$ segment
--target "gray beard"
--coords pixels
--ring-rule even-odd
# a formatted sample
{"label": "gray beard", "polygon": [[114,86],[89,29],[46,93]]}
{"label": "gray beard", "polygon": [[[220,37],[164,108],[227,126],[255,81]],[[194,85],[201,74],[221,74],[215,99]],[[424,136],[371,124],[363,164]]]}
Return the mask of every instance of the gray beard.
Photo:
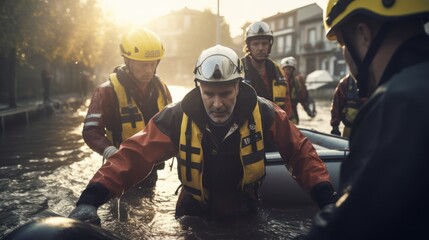
{"label": "gray beard", "polygon": [[230,116],[225,122],[221,123],[218,123],[214,122],[209,116],[209,121],[211,125],[218,127],[223,127],[229,125],[231,125],[232,121],[232,113]]}

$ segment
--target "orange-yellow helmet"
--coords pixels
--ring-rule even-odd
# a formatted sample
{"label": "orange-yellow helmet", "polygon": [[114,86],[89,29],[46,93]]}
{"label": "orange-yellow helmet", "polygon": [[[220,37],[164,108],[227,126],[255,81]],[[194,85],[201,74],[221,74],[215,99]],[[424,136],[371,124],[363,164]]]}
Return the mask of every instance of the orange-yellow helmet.
{"label": "orange-yellow helmet", "polygon": [[139,61],[146,61],[159,60],[163,57],[164,53],[164,48],[162,43],[158,35],[152,31],[146,28],[139,28],[128,33],[124,36],[120,46],[121,55],[126,58]]}
{"label": "orange-yellow helmet", "polygon": [[327,6],[324,10],[324,24],[327,35],[326,37],[330,40],[336,40],[336,35],[335,30],[339,24],[343,22],[351,16],[359,13],[377,17],[380,19],[385,20],[421,15],[429,13],[429,0],[328,0]]}

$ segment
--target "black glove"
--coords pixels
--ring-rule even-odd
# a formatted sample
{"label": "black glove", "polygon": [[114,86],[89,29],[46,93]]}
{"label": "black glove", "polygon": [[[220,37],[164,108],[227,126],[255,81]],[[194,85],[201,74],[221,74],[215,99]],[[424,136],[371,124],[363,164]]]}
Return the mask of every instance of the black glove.
{"label": "black glove", "polygon": [[337,195],[333,188],[332,184],[329,182],[322,182],[317,184],[312,188],[311,192],[311,196],[317,203],[321,209],[325,206],[329,204],[335,203],[337,199]]}
{"label": "black glove", "polygon": [[341,132],[339,130],[338,126],[333,126],[331,132],[331,134],[341,136]]}
{"label": "black glove", "polygon": [[97,208],[109,200],[109,190],[101,184],[97,183],[90,183],[87,187],[82,193],[76,205],[77,205],[75,209],[69,214],[69,218],[71,218],[79,220],[100,226],[100,219],[97,213]]}
{"label": "black glove", "polygon": [[86,222],[99,226],[101,225],[101,222],[99,217],[97,213],[97,209],[95,206],[88,204],[81,204],[77,206],[76,207],[76,208],[72,210],[68,217],[71,218]]}

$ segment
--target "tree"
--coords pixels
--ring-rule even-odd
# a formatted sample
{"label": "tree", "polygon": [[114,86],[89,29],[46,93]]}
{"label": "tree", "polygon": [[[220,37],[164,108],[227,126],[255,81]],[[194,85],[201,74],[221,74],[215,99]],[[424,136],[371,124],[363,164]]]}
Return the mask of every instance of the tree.
{"label": "tree", "polygon": [[15,69],[20,66],[26,66],[30,69],[37,69],[30,57],[38,56],[37,59],[62,66],[70,66],[77,65],[92,68],[102,62],[103,50],[112,49],[104,44],[103,31],[107,28],[101,27],[105,22],[95,0],[80,1],[76,0],[64,0],[60,1],[48,0],[2,0],[0,4],[0,53],[0,62],[3,66],[0,70],[0,86],[7,86],[7,93],[10,107],[16,107],[16,89],[17,81],[15,73]]}

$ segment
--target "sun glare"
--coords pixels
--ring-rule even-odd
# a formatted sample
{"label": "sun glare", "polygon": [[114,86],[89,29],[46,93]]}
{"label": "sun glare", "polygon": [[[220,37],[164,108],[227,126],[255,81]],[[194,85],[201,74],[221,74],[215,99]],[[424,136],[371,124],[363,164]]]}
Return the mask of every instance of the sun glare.
{"label": "sun glare", "polygon": [[147,1],[131,0],[99,0],[100,4],[107,15],[113,19],[114,19],[117,24],[121,25],[126,24],[137,25],[141,25],[143,24],[152,18],[157,17],[153,13],[153,7],[148,6]]}
{"label": "sun glare", "polygon": [[300,7],[308,4],[318,2],[320,6],[324,6],[325,0],[309,0],[293,1],[261,0],[252,1],[244,0],[157,0],[153,1],[141,0],[98,0],[101,6],[109,18],[114,19],[118,25],[129,25],[134,26],[143,25],[152,19],[168,14],[173,11],[182,9],[186,7],[191,9],[200,10],[208,9],[216,14],[218,9],[218,2],[220,15],[225,17],[225,19],[230,26],[230,29],[233,36],[241,33],[241,27],[248,21],[256,21],[269,16],[282,12],[286,12],[294,8]]}

